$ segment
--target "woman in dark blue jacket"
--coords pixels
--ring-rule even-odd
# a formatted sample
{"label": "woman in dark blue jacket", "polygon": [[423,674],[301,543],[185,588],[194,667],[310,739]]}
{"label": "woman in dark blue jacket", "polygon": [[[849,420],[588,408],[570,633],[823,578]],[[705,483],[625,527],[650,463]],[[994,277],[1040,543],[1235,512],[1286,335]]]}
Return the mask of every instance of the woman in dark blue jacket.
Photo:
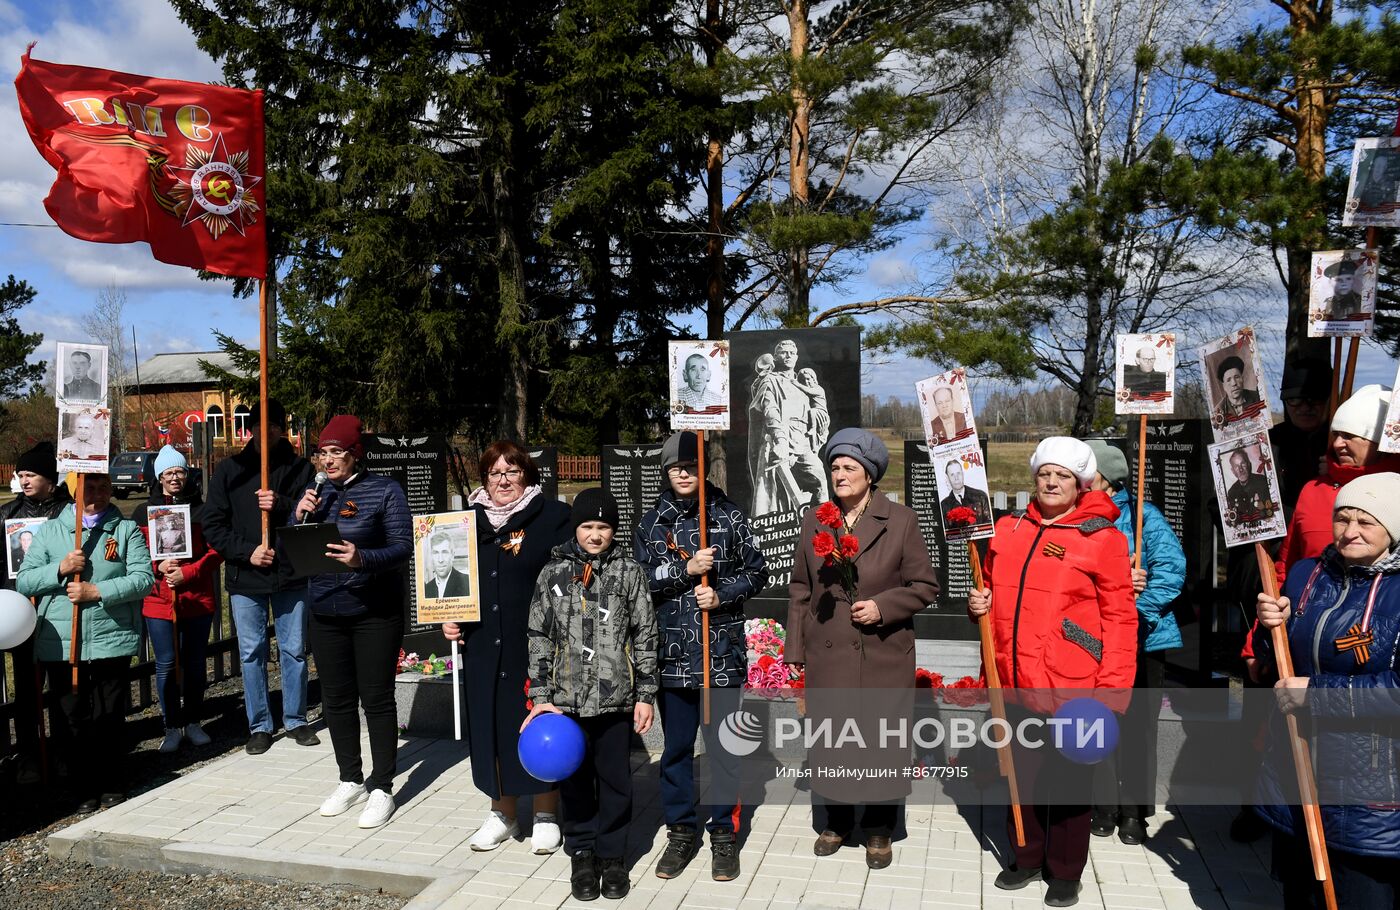
{"label": "woman in dark blue jacket", "polygon": [[[403,571],[413,551],[411,518],[405,495],[394,480],[362,470],[361,422],[355,416],[334,416],[320,435],[320,461],[330,483],[318,497],[314,488],[306,491],[291,519],[336,522],[343,543],[331,545],[327,554],[354,571],[310,576],[308,580],[309,633],[321,685],[323,709],[340,772],[341,784],[319,809],[322,816],[338,816],[361,801],[368,801],[357,822],[360,828],[375,828],[387,822],[394,810],[392,791],[398,737],[393,682],[403,636],[405,587]],[[373,771],[366,779],[362,772],[358,708],[365,709]]]}
{"label": "woman in dark blue jacket", "polygon": [[[1300,561],[1289,573],[1282,598],[1260,595],[1254,654],[1272,657],[1272,628],[1285,625],[1295,674],[1275,684],[1280,710],[1299,713],[1300,731],[1313,738],[1312,756],[1338,906],[1362,910],[1400,908],[1400,751],[1400,683],[1396,663],[1400,650],[1400,554],[1394,547],[1400,536],[1400,473],[1378,473],[1355,479],[1339,490],[1333,511],[1333,540],[1319,558]],[[1322,898],[1312,878],[1301,808],[1285,804],[1297,798],[1294,772],[1281,716],[1272,718],[1270,748],[1260,775],[1257,811],[1275,828],[1274,872],[1284,881],[1285,908],[1322,907]]]}

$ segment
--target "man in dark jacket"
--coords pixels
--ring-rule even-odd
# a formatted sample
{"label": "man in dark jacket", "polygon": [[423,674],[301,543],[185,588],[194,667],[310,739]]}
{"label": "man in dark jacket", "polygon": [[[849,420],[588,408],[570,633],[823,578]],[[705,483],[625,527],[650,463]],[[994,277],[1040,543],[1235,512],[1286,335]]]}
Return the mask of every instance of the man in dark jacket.
{"label": "man in dark jacket", "polygon": [[275,724],[270,713],[267,668],[270,645],[266,618],[271,610],[279,648],[283,721],[288,732],[300,745],[317,745],[320,739],[306,726],[307,669],[305,647],[307,622],[305,581],[293,581],[290,567],[262,542],[262,513],[269,513],[271,528],[283,526],[296,503],[313,481],[315,470],[309,462],[297,455],[285,438],[286,412],[278,402],[269,400],[269,489],[260,489],[260,407],[256,403],[251,410],[252,440],[241,452],[218,463],[211,478],[203,516],[203,531],[208,543],[226,560],[225,577],[238,638],[250,737],[245,748],[249,754],[261,754],[269,749]]}
{"label": "man in dark jacket", "polygon": [[[67,487],[59,484],[54,446],[48,442],[41,442],[19,456],[15,468],[23,491],[17,498],[0,509],[0,521],[29,518],[50,519],[57,515],[71,500]],[[38,782],[41,777],[38,758],[38,694],[34,669],[33,637],[11,651],[14,667],[15,693],[16,750],[20,763],[16,780],[21,784]],[[0,565],[0,574],[5,588],[14,589],[15,585],[6,565]]]}
{"label": "man in dark jacket", "polygon": [[[705,807],[712,852],[712,877],[723,882],[737,877],[740,872],[733,818],[735,794],[722,792],[721,780],[737,780],[737,769],[724,763],[732,755],[714,740],[718,721],[738,709],[747,674],[744,602],[758,594],[767,582],[766,562],[743,512],[716,487],[706,485],[707,548],[699,548],[699,494],[698,447],[696,433],[674,433],[663,445],[663,464],[670,486],[643,517],[635,533],[634,553],[647,575],[658,614],[661,688],[659,708],[664,737],[660,784],[669,842],[655,869],[659,878],[676,878],[700,848],[693,762],[697,731],[703,732],[712,764],[711,804]],[[702,611],[709,613],[710,711],[715,723],[701,724],[703,682]]]}

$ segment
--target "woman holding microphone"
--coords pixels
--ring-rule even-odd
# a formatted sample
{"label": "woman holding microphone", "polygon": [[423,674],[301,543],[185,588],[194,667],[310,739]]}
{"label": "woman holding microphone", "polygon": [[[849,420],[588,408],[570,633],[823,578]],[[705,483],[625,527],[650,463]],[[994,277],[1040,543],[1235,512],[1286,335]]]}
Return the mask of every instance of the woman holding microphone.
{"label": "woman holding microphone", "polygon": [[[308,580],[309,634],[321,685],[323,708],[342,782],[319,808],[322,816],[338,816],[360,802],[368,800],[358,819],[359,828],[378,828],[390,819],[395,807],[392,794],[398,735],[393,687],[397,660],[403,636],[405,587],[402,572],[412,553],[412,522],[405,494],[393,479],[366,472],[360,465],[363,453],[361,421],[352,415],[334,416],[320,434],[320,464],[328,481],[318,497],[316,488],[308,489],[294,511],[291,521],[336,522],[343,542],[329,545],[327,555],[349,567],[350,572],[313,575]],[[367,779],[362,770],[358,709],[364,707],[369,733],[372,769]]]}

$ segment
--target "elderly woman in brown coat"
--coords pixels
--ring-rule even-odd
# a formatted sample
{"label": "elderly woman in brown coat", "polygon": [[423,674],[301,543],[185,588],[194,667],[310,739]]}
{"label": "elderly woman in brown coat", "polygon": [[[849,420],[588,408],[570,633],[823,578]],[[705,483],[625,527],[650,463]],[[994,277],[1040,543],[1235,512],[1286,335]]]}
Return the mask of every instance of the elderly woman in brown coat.
{"label": "elderly woman in brown coat", "polygon": [[[939,588],[914,511],[891,501],[875,487],[888,466],[888,450],[878,438],[863,429],[846,428],[833,435],[822,451],[835,499],[806,514],[794,558],[785,653],[789,663],[805,667],[808,714],[815,724],[829,718],[838,732],[847,719],[855,719],[868,749],[814,748],[809,755],[815,793],[827,803],[828,823],[813,845],[816,856],[832,856],[855,831],[858,800],[869,868],[888,867],[892,858],[891,838],[901,800],[910,793],[910,783],[900,772],[909,765],[909,745],[879,740],[880,726],[907,725],[912,713],[915,678],[915,637],[912,616],[935,600]],[[833,530],[839,553],[844,537],[855,537],[853,596],[847,594],[839,569],[813,546],[824,525]],[[870,779],[821,777],[822,766],[839,766],[849,772],[852,759],[878,772],[889,768],[895,776]]]}

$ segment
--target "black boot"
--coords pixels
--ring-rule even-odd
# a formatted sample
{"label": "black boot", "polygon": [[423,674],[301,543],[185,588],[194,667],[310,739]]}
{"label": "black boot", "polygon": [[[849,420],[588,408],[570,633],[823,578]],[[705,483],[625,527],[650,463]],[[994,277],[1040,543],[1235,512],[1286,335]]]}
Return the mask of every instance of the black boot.
{"label": "black boot", "polygon": [[681,825],[669,825],[667,834],[668,842],[666,848],[657,864],[655,873],[658,878],[670,879],[679,875],[698,852],[700,840],[697,830],[693,827]]}
{"label": "black boot", "polygon": [[1044,905],[1048,907],[1069,907],[1078,903],[1081,886],[1080,881],[1050,878],[1044,900]]}
{"label": "black boot", "polygon": [[731,881],[740,875],[740,866],[736,833],[731,829],[721,829],[710,832],[710,842],[712,853],[712,878],[717,881]]}
{"label": "black boot", "polygon": [[600,862],[601,866],[601,892],[604,897],[615,900],[622,899],[628,894],[630,887],[629,877],[622,858],[601,858]]}
{"label": "black boot", "polygon": [[597,899],[600,894],[600,879],[597,858],[592,851],[582,851],[572,856],[571,892],[574,899],[581,901],[589,901]]}
{"label": "black boot", "polygon": [[1119,822],[1118,835],[1121,842],[1128,845],[1142,845],[1146,839],[1146,829],[1143,820],[1132,816],[1123,816]]}
{"label": "black boot", "polygon": [[1041,867],[1021,868],[1015,864],[999,873],[994,882],[995,887],[1004,890],[1018,890],[1027,886],[1033,881],[1042,878],[1042,871]]}

